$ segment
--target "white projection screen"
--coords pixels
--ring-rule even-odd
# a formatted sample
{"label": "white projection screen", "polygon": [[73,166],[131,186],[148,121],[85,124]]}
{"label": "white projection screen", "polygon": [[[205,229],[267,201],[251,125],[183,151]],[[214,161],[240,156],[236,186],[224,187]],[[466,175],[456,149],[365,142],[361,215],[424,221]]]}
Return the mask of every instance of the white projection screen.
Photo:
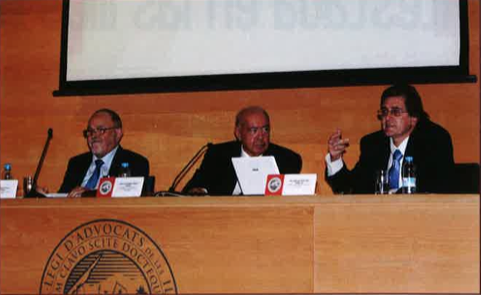
{"label": "white projection screen", "polygon": [[462,0],[154,0],[64,0],[59,95],[75,94],[174,91],[308,87],[389,83],[404,80],[408,82],[444,82],[464,80],[468,74],[467,15],[467,2]]}

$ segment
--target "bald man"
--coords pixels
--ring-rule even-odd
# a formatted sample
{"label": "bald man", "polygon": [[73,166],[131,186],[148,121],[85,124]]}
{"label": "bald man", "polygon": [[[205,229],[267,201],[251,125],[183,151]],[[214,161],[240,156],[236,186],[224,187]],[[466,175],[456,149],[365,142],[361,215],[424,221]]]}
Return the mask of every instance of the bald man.
{"label": "bald man", "polygon": [[281,174],[296,173],[300,173],[302,166],[302,160],[300,155],[286,148],[277,145],[270,142],[270,135],[271,127],[268,113],[260,107],[252,106],[243,109],[237,114],[235,123],[234,134],[237,140],[228,142],[212,145],[205,154],[203,161],[201,165],[192,178],[183,189],[183,193],[191,194],[226,195],[238,195],[242,194],[232,162],[232,157],[247,157],[274,156]]}

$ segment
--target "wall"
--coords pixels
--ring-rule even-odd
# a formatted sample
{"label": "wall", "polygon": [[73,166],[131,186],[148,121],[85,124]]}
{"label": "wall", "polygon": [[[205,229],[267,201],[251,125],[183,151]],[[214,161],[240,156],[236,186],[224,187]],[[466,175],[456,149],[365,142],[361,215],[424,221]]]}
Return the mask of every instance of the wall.
{"label": "wall", "polygon": [[[72,97],[53,97],[52,92],[58,88],[61,14],[61,0],[1,0],[0,5],[0,63],[0,163],[12,162],[14,175],[18,178],[34,173],[49,127],[54,128],[54,136],[38,182],[55,192],[61,183],[68,159],[72,156],[87,150],[86,144],[81,134],[91,113],[97,109],[107,107],[119,111],[125,127],[122,145],[148,157],[151,164],[151,174],[157,177],[156,190],[167,189],[175,176],[199,148],[207,142],[219,142],[233,139],[234,116],[237,110],[248,105],[261,105],[269,111],[273,127],[272,141],[286,146],[299,152],[304,158],[303,172],[319,174],[318,194],[333,194],[323,179],[324,159],[327,149],[326,141],[330,133],[340,127],[345,137],[351,138],[351,146],[345,158],[349,166],[355,164],[359,151],[358,142],[363,135],[380,128],[375,116],[383,86],[294,89],[288,90],[237,91]],[[475,84],[457,84],[419,85],[418,89],[422,95],[425,107],[433,119],[449,130],[453,138],[456,162],[479,162],[479,82]],[[470,73],[479,76],[479,1],[469,0],[470,18]],[[190,173],[179,188],[191,177]]]}

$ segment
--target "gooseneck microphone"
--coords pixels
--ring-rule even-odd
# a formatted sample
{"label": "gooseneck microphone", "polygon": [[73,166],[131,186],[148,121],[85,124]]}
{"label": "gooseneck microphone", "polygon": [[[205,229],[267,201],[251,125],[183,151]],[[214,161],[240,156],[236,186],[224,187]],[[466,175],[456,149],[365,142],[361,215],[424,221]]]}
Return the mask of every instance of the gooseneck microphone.
{"label": "gooseneck microphone", "polygon": [[31,190],[24,196],[27,198],[45,198],[46,196],[42,194],[37,191],[37,181],[47,152],[49,145],[51,138],[52,140],[53,134],[53,130],[54,129],[50,128],[48,130],[48,134],[46,142],[44,146],[43,151],[38,164],[36,170],[33,181]]}
{"label": "gooseneck microphone", "polygon": [[192,158],[183,168],[180,172],[175,178],[170,187],[167,191],[160,191],[154,194],[156,196],[178,196],[183,195],[175,190],[177,186],[194,165],[201,157],[207,150],[207,149],[213,145],[213,144],[209,142],[205,145],[201,147],[198,151]]}

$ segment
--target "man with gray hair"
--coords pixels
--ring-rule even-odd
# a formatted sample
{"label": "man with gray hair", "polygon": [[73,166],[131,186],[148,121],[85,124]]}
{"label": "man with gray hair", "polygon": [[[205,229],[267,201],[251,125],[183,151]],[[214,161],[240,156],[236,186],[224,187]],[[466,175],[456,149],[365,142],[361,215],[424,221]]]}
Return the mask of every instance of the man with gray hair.
{"label": "man with gray hair", "polygon": [[141,176],[147,178],[149,175],[149,163],[146,158],[136,153],[121,147],[120,142],[123,136],[122,123],[119,115],[111,109],[100,109],[93,113],[88,122],[87,129],[82,132],[90,151],[74,157],[70,159],[68,165],[61,188],[59,190],[60,193],[69,193],[68,197],[80,197],[85,193],[95,190],[98,186],[100,178],[107,175],[114,176],[118,176],[122,163],[128,163],[132,176]]}
{"label": "man with gray hair", "polygon": [[231,159],[234,157],[245,157],[274,156],[281,174],[294,173],[300,173],[302,166],[302,160],[300,155],[286,148],[277,145],[270,142],[270,133],[271,129],[269,115],[263,108],[256,106],[251,106],[243,109],[237,113],[234,132],[237,141],[233,141],[212,145],[207,151],[201,165],[192,178],[183,189],[183,193],[193,194],[224,195],[238,195],[242,194]]}

